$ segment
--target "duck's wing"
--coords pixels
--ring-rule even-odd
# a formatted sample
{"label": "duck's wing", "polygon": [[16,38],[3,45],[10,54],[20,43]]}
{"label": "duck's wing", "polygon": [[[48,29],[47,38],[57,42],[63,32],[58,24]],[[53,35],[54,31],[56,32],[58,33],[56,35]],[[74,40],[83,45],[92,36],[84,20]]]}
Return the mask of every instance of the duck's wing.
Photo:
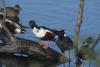
{"label": "duck's wing", "polygon": [[43,28],[49,30],[55,34],[57,34],[58,31],[53,29],[48,28],[44,26],[40,26],[38,27]]}
{"label": "duck's wing", "polygon": [[11,23],[7,22],[5,23],[7,27],[10,31],[10,32],[14,33],[14,29],[16,28],[15,25],[14,25]]}
{"label": "duck's wing", "polygon": [[66,36],[68,37],[64,37],[65,41],[73,45],[73,41],[69,38],[71,37]]}

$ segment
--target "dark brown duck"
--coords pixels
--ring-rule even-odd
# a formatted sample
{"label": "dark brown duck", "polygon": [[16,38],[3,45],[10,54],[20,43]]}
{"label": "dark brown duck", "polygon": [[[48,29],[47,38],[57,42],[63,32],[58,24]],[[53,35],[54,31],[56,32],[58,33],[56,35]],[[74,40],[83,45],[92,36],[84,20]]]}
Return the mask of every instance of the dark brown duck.
{"label": "dark brown duck", "polygon": [[[13,17],[19,15],[21,9],[19,5],[15,5],[14,7],[8,7],[10,6],[6,7],[7,17]],[[4,12],[4,9],[2,8],[1,7],[0,12]]]}

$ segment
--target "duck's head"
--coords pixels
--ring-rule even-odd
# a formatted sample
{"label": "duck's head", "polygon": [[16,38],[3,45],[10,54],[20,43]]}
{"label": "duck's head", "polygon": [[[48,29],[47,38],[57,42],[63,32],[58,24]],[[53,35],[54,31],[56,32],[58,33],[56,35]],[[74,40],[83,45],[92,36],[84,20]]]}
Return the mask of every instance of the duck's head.
{"label": "duck's head", "polygon": [[89,47],[89,44],[90,46],[93,42],[93,38],[92,37],[88,37],[84,43],[83,41],[83,46],[85,46]]}
{"label": "duck's head", "polygon": [[65,33],[64,30],[60,30],[62,31],[58,31],[57,34],[59,38],[63,38]]}
{"label": "duck's head", "polygon": [[36,24],[34,20],[31,20],[29,23],[30,28],[33,29],[34,27],[39,28]]}
{"label": "duck's head", "polygon": [[65,30],[61,30],[57,32],[57,34],[59,38],[68,37],[64,31]]}
{"label": "duck's head", "polygon": [[16,11],[18,15],[21,9],[22,10],[19,5],[15,5],[14,8]]}
{"label": "duck's head", "polygon": [[21,28],[21,33],[27,33],[26,28],[22,27]]}
{"label": "duck's head", "polygon": [[14,6],[15,10],[22,10],[20,6],[18,5],[16,5]]}
{"label": "duck's head", "polygon": [[88,37],[87,41],[90,45],[91,43],[92,45],[93,39],[92,37]]}

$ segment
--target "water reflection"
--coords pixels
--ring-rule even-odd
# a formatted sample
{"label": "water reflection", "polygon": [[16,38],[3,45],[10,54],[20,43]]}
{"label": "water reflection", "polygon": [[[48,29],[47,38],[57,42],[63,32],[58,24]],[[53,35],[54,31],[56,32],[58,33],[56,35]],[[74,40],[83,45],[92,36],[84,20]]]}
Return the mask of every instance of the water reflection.
{"label": "water reflection", "polygon": [[0,67],[48,67],[46,62],[40,62],[33,59],[34,60],[31,59],[19,57],[12,57],[6,56],[8,57],[0,57]]}
{"label": "water reflection", "polygon": [[0,56],[0,67],[55,67],[61,64],[61,63],[58,62],[58,63],[47,61],[47,62],[39,60],[34,60],[33,58],[29,58],[16,56]]}

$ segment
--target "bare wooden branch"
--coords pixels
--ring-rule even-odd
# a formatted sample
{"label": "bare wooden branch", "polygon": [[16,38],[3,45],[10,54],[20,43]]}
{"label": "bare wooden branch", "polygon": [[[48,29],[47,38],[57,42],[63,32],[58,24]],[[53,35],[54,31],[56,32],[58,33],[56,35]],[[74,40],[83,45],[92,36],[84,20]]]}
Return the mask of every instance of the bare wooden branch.
{"label": "bare wooden branch", "polygon": [[84,6],[84,0],[80,0],[80,12],[79,10],[78,20],[76,28],[75,33],[74,46],[75,55],[76,59],[76,63],[79,62],[78,51],[78,41],[80,30],[81,25],[82,23],[82,19]]}
{"label": "bare wooden branch", "polygon": [[95,47],[99,41],[100,39],[100,35],[99,33],[98,37],[94,43],[92,47],[92,48],[96,48]]}
{"label": "bare wooden branch", "polygon": [[11,40],[11,41],[15,41],[15,39],[11,33],[5,25],[5,21],[6,15],[8,13],[6,13],[5,0],[2,0],[2,2],[4,10],[4,15],[3,22],[1,22],[2,25],[5,30],[8,34]]}

